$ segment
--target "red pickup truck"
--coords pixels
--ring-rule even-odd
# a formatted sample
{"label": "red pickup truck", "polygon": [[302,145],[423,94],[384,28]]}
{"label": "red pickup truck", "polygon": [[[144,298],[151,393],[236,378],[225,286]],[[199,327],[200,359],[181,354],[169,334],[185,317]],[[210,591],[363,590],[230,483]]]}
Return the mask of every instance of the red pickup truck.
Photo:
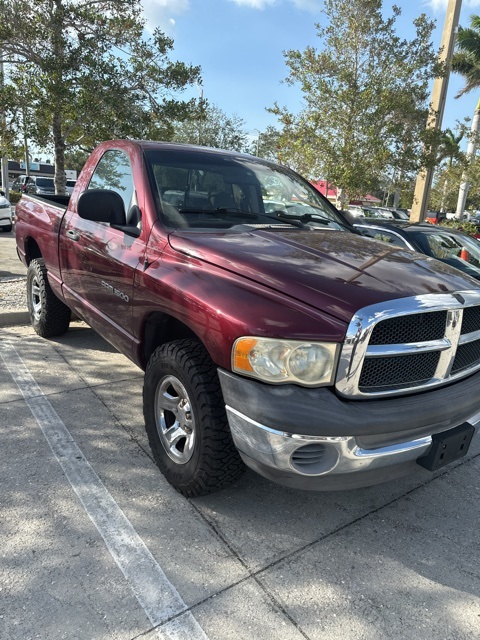
{"label": "red pickup truck", "polygon": [[480,291],[475,280],[428,257],[359,236],[328,201],[295,172],[254,157],[193,146],[151,142],[113,141],[101,144],[90,157],[70,197],[24,195],[16,208],[16,235],[19,258],[28,266],[28,303],[33,327],[41,337],[55,336],[67,331],[72,311],[145,371],[143,402],[146,428],[155,460],[170,483],[183,494],[191,497],[223,487],[237,478],[245,464],[270,479],[291,487],[324,490],[363,486],[395,478],[421,466],[433,471],[465,454],[480,420]]}

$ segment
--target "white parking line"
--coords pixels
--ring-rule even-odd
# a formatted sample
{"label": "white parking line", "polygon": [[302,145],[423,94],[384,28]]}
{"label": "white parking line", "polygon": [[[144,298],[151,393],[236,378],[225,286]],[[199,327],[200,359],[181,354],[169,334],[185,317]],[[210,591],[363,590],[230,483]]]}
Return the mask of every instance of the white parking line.
{"label": "white parking line", "polygon": [[[149,550],[121,509],[109,493],[74,441],[71,435],[45,396],[12,344],[4,340],[0,344],[0,356],[23,396],[31,412],[41,429],[52,451],[90,518],[104,540],[107,547],[153,626],[164,625],[158,630],[158,637],[167,640],[209,640],[191,613],[175,588],[169,581]],[[183,614],[172,621],[165,623],[170,617]]]}

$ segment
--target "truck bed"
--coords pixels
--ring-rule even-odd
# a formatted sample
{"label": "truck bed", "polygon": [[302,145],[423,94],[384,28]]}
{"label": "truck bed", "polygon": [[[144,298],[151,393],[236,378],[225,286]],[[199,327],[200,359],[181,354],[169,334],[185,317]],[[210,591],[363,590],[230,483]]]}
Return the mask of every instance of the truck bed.
{"label": "truck bed", "polygon": [[64,195],[46,194],[41,196],[33,194],[25,194],[21,197],[26,197],[56,205],[63,209],[67,209],[70,199],[70,195]]}

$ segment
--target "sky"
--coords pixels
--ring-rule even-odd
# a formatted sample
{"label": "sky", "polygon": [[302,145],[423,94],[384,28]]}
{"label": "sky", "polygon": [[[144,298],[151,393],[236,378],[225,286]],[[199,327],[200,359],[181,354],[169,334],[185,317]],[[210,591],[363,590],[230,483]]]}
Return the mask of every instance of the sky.
{"label": "sky", "polygon": [[[203,96],[229,115],[236,114],[244,120],[245,128],[253,139],[269,125],[277,125],[277,119],[265,110],[276,102],[297,114],[302,105],[300,91],[281,82],[289,75],[282,51],[293,49],[302,51],[309,45],[318,48],[319,42],[314,24],[322,21],[323,0],[142,0],[148,29],[159,27],[174,40],[173,58],[202,66]],[[397,0],[393,2],[384,1],[384,11],[389,14],[389,9],[394,3],[401,8],[402,14],[397,23],[397,34],[408,39],[414,36],[412,21],[423,12],[436,21],[433,44],[438,51],[443,30],[448,0]],[[473,93],[456,100],[454,96],[463,85],[462,77],[451,75],[442,128],[455,128],[456,121],[472,115],[480,95]],[[459,24],[467,28],[471,14],[480,14],[480,0],[463,0]],[[187,99],[199,97],[199,89],[193,86],[182,95]]]}

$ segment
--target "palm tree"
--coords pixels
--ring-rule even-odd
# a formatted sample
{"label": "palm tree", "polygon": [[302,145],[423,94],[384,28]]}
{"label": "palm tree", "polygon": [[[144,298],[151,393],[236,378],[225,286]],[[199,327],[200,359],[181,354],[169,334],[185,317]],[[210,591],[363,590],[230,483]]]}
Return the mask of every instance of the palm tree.
{"label": "palm tree", "polygon": [[[457,98],[475,89],[480,88],[480,16],[472,14],[470,22],[470,28],[466,29],[459,27],[457,38],[456,51],[453,57],[452,64],[452,70],[463,76],[466,82],[462,90],[457,94]],[[470,137],[466,155],[467,161],[474,158],[478,142],[478,137],[480,129],[480,99],[477,104],[472,122]],[[470,184],[466,175],[464,173],[460,187],[456,213],[457,217],[461,217],[463,214]]]}
{"label": "palm tree", "polygon": [[445,170],[441,204],[440,211],[444,212],[449,179],[454,159],[460,159],[464,156],[460,149],[460,143],[464,134],[462,130],[457,136],[448,128],[442,132],[440,144],[438,150],[437,161],[439,165],[445,160],[448,160],[447,165]]}

